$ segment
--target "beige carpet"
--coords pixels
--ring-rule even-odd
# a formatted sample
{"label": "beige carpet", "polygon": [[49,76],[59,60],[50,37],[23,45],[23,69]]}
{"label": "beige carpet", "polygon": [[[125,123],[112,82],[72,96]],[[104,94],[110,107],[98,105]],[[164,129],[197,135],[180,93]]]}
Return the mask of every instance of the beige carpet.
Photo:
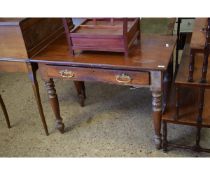
{"label": "beige carpet", "polygon": [[[17,156],[18,157],[33,156],[37,157],[42,156],[61,156],[76,157],[80,156],[119,157],[123,156],[127,157],[174,156],[210,156],[206,153],[194,153],[190,151],[177,149],[172,149],[167,153],[163,153],[162,150],[155,150],[152,139],[153,133],[153,129],[151,115],[151,95],[149,89],[144,88],[140,89],[131,89],[127,87],[104,84],[96,83],[86,83],[87,91],[87,95],[86,106],[82,108],[78,103],[76,93],[72,82],[59,80],[55,81],[56,87],[60,101],[61,113],[66,126],[66,133],[62,135],[54,129],[54,116],[50,107],[44,85],[39,76],[40,91],[50,134],[49,136],[45,136],[40,120],[31,85],[26,75],[21,73],[10,74],[6,73],[0,73],[0,87],[2,96],[6,104],[12,125],[12,129],[7,129],[5,121],[1,110],[0,111],[0,156],[5,157]],[[172,141],[188,143],[190,144],[194,143],[195,133],[194,128],[169,125],[169,137]],[[204,129],[202,132],[202,144],[206,146],[210,146],[210,130]]]}

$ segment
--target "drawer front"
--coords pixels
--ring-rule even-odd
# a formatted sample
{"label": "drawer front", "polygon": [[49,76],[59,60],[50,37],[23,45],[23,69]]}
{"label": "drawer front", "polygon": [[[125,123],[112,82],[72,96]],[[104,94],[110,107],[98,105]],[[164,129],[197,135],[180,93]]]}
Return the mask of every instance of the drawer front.
{"label": "drawer front", "polygon": [[47,71],[47,75],[50,77],[55,78],[60,78],[73,80],[88,81],[97,81],[102,82],[115,84],[132,85],[137,85],[135,86],[142,85],[149,85],[150,83],[149,76],[149,72],[126,71],[120,70],[109,70],[105,69],[87,68],[80,68],[64,66],[51,66],[47,65],[45,71]]}

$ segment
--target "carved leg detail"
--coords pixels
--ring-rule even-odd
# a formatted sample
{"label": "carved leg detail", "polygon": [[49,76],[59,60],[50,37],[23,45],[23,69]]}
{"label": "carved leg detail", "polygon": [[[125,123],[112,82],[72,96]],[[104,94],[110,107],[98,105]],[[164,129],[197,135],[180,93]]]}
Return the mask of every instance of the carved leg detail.
{"label": "carved leg detail", "polygon": [[11,128],[9,117],[4,103],[2,98],[0,94],[0,104],[4,114],[8,128]]}
{"label": "carved leg detail", "polygon": [[194,69],[194,65],[195,55],[194,51],[191,50],[190,55],[189,71],[189,75],[188,80],[189,82],[193,82],[193,77]]}
{"label": "carved leg detail", "polygon": [[39,90],[38,83],[36,77],[36,72],[37,68],[38,68],[36,64],[32,64],[32,66],[29,62],[27,66],[28,68],[28,74],[32,84],[32,86],[34,93],[35,97],[39,112],[42,122],[46,135],[49,135],[48,130],[48,129],[45,118],[42,106]]}
{"label": "carved leg detail", "polygon": [[78,95],[81,107],[82,106],[83,107],[84,106],[84,102],[86,98],[86,95],[84,82],[80,81],[74,81],[74,84],[76,88]]}
{"label": "carved leg detail", "polygon": [[162,113],[164,113],[167,107],[168,98],[169,94],[172,81],[173,77],[173,59],[171,59],[170,63],[167,70],[164,74],[163,83],[163,108]]}
{"label": "carved leg detail", "polygon": [[204,83],[206,83],[206,78],[208,66],[208,60],[209,52],[209,48],[208,47],[210,46],[207,45],[204,51],[204,57],[202,70],[202,74],[201,81],[199,82]]}
{"label": "carved leg detail", "polygon": [[161,118],[162,114],[161,109],[162,108],[161,101],[161,95],[162,97],[161,91],[158,91],[154,92],[153,90],[152,95],[152,101],[153,115],[153,119],[155,131],[155,134],[154,139],[156,148],[159,149],[161,148],[161,144],[162,140],[161,139]]}
{"label": "carved leg detail", "polygon": [[169,84],[169,78],[168,80],[169,77],[167,72],[165,72],[163,82],[163,111],[162,112],[164,113],[166,109],[167,105],[167,98],[169,91],[168,93],[169,90],[169,86],[168,88]]}
{"label": "carved leg detail", "polygon": [[62,133],[64,133],[64,125],[62,121],[62,119],[60,115],[60,111],[59,104],[56,92],[54,83],[53,79],[49,79],[48,81],[45,81],[45,85],[47,89],[48,95],[50,102],[51,105],[56,118],[56,125],[55,125],[58,130]]}

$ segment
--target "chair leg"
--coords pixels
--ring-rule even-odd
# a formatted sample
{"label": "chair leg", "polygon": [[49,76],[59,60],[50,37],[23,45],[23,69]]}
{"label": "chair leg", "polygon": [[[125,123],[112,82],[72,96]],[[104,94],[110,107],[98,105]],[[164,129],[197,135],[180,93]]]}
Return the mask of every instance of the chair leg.
{"label": "chair leg", "polygon": [[11,128],[9,117],[4,103],[2,98],[0,94],[0,101],[1,107],[3,111],[6,121],[8,128]]}
{"label": "chair leg", "polygon": [[162,144],[163,148],[163,152],[167,152],[167,146],[168,148],[167,141],[168,143],[167,138],[167,122],[165,121],[163,121],[163,146]]}

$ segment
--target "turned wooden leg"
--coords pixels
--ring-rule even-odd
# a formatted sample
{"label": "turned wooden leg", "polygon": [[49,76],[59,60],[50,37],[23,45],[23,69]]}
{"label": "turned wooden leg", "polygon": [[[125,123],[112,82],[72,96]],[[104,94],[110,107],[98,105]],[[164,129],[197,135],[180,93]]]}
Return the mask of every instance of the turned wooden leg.
{"label": "turned wooden leg", "polygon": [[167,107],[167,103],[169,94],[172,81],[173,77],[173,59],[171,59],[171,60],[168,67],[167,71],[164,73],[163,84],[163,106],[162,113],[164,113]]}
{"label": "turned wooden leg", "polygon": [[162,141],[161,136],[161,126],[162,108],[162,88],[163,80],[162,82],[163,73],[160,71],[152,71],[150,72],[151,80],[151,84],[150,89],[152,93],[152,108],[153,112],[152,114],[153,118],[153,122],[155,131],[155,134],[154,139],[156,148],[159,149],[161,148]]}
{"label": "turned wooden leg", "polygon": [[176,90],[175,94],[176,92],[176,113],[174,119],[177,120],[179,116],[179,89],[178,84],[175,88]]}
{"label": "turned wooden leg", "polygon": [[83,107],[84,106],[84,102],[86,98],[85,85],[83,81],[74,81],[74,84],[76,88],[78,95],[81,107],[82,106]]}
{"label": "turned wooden leg", "polygon": [[4,114],[8,128],[11,128],[9,117],[4,103],[2,98],[0,94],[0,104]]}
{"label": "turned wooden leg", "polygon": [[200,146],[200,137],[201,131],[201,127],[197,127],[196,136],[196,141],[195,145],[193,149],[195,150],[193,151],[200,151],[201,147]]}
{"label": "turned wooden leg", "polygon": [[60,115],[60,111],[59,104],[56,92],[54,83],[53,79],[49,78],[51,79],[45,80],[45,85],[47,90],[50,103],[56,118],[56,128],[62,133],[64,133],[64,125],[62,121],[62,119]]}
{"label": "turned wooden leg", "polygon": [[189,82],[193,82],[193,78],[194,68],[195,54],[193,50],[191,50],[190,53],[190,58],[189,69],[189,73],[188,80]]}
{"label": "turned wooden leg", "polygon": [[152,94],[152,100],[153,118],[155,133],[154,139],[156,148],[159,149],[161,148],[162,141],[161,138],[161,122],[162,112],[161,108],[162,108],[161,104],[161,100],[162,92],[160,91],[153,91]]}
{"label": "turned wooden leg", "polygon": [[41,119],[46,135],[49,135],[48,129],[44,114],[42,105],[40,96],[38,84],[36,76],[36,71],[38,68],[37,64],[33,63],[28,63],[27,66],[28,70],[28,74],[29,78],[31,81],[34,94],[38,108]]}
{"label": "turned wooden leg", "polygon": [[205,88],[201,87],[200,89],[199,96],[199,108],[197,120],[198,127],[197,125],[196,139],[196,143],[194,149],[197,151],[201,150],[200,149],[200,138],[201,126],[200,126],[202,123],[203,107],[204,105],[204,100]]}
{"label": "turned wooden leg", "polygon": [[204,51],[204,57],[202,69],[202,76],[200,82],[202,83],[206,83],[206,76],[208,67],[208,63],[209,49],[207,45]]}
{"label": "turned wooden leg", "polygon": [[177,40],[176,49],[176,53],[175,68],[175,74],[177,74],[178,69],[179,65],[178,60],[179,56],[180,42],[180,28],[181,20],[182,19],[178,18],[177,25]]}
{"label": "turned wooden leg", "polygon": [[162,112],[164,113],[166,109],[167,105],[167,98],[169,91],[169,81],[168,77],[169,79],[167,71],[164,75],[163,84],[163,108]]}
{"label": "turned wooden leg", "polygon": [[167,152],[167,122],[165,121],[163,121],[163,151],[166,152]]}

